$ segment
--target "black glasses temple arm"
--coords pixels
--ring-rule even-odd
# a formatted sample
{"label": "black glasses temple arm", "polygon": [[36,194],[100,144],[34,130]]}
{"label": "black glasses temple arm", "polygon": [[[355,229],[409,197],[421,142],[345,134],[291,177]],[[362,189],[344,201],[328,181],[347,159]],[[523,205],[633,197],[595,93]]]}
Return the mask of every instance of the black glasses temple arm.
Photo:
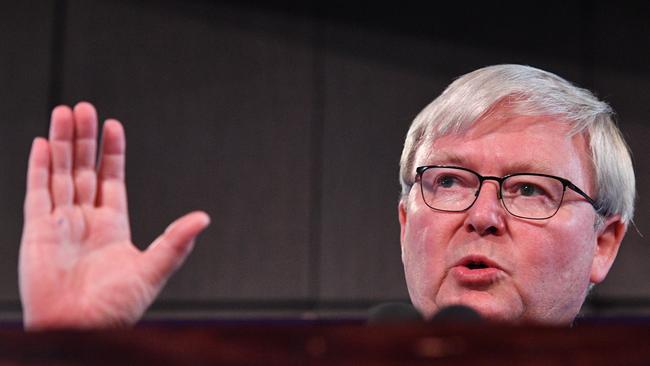
{"label": "black glasses temple arm", "polygon": [[600,211],[600,208],[596,201],[579,188],[569,181],[564,182],[569,188],[582,196],[593,206],[596,211]]}

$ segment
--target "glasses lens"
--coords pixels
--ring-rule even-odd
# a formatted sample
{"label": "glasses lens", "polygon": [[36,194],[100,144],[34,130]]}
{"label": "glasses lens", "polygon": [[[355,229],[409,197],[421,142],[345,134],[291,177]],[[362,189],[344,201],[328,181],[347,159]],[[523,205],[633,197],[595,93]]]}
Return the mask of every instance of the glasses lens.
{"label": "glasses lens", "polygon": [[564,190],[564,186],[561,181],[554,178],[534,175],[515,175],[504,180],[502,184],[502,198],[504,206],[511,214],[527,218],[538,219],[548,218],[554,215],[559,208],[563,198]]}
{"label": "glasses lens", "polygon": [[476,193],[480,184],[479,178],[473,173],[461,169],[436,167],[427,169],[421,174],[421,186],[423,199],[428,206],[434,209],[445,211],[462,211],[468,208],[472,204],[476,197]]}

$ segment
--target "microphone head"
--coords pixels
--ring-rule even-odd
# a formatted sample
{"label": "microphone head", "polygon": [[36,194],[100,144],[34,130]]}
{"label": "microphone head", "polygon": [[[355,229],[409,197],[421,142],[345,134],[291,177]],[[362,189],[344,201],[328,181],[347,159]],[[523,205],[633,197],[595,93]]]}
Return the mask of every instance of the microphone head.
{"label": "microphone head", "polygon": [[475,324],[483,322],[483,319],[477,311],[468,306],[458,304],[445,307],[441,309],[431,318],[430,322],[440,324],[440,323],[457,324]]}
{"label": "microphone head", "polygon": [[368,312],[367,324],[393,324],[411,322],[422,322],[423,318],[419,311],[413,306],[411,304],[395,302],[389,303],[382,303],[371,308]]}

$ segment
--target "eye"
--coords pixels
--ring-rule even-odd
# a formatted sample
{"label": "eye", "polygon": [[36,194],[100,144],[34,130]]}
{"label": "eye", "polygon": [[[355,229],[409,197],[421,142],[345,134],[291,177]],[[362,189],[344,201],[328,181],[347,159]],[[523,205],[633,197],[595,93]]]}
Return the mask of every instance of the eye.
{"label": "eye", "polygon": [[533,184],[527,183],[523,183],[519,185],[518,189],[518,193],[524,196],[532,196],[536,195],[543,194],[543,190],[541,189],[537,186]]}
{"label": "eye", "polygon": [[448,175],[444,175],[439,177],[436,182],[438,187],[439,186],[445,188],[450,188],[454,186],[458,181],[456,177]]}

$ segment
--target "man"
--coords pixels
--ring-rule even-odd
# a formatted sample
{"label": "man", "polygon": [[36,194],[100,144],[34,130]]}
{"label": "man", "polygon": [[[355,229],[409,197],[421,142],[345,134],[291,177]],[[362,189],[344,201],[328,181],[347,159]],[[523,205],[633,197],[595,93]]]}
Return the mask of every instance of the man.
{"label": "man", "polygon": [[577,88],[553,74],[529,67],[516,65],[500,65],[477,70],[458,79],[416,117],[408,133],[401,161],[402,198],[399,203],[402,254],[409,294],[414,305],[428,318],[441,307],[453,304],[467,304],[489,319],[516,322],[522,321],[567,324],[575,318],[591,286],[602,281],[610,269],[633,212],[635,177],[627,147],[612,119],[613,113],[607,104],[597,100],[590,92]]}
{"label": "man", "polygon": [[[633,172],[628,150],[612,119],[612,110],[589,93],[550,73],[524,66],[504,65],[485,68],[461,77],[418,115],[408,133],[401,161],[402,196],[398,205],[403,260],[410,297],[416,307],[428,318],[445,305],[460,304],[471,306],[487,318],[512,322],[530,321],[559,324],[570,323],[576,315],[590,287],[604,279],[614,259],[632,215],[635,192]],[[20,286],[26,328],[65,327],[100,327],[134,323],[151,303],[168,278],[190,252],[194,237],[209,224],[208,216],[198,211],[181,218],[145,251],[140,253],[130,242],[124,183],[124,134],[117,120],[106,121],[99,168],[94,166],[97,117],[91,105],[82,102],[73,109],[58,106],[53,112],[49,141],[36,138],[30,157],[20,264]]]}

